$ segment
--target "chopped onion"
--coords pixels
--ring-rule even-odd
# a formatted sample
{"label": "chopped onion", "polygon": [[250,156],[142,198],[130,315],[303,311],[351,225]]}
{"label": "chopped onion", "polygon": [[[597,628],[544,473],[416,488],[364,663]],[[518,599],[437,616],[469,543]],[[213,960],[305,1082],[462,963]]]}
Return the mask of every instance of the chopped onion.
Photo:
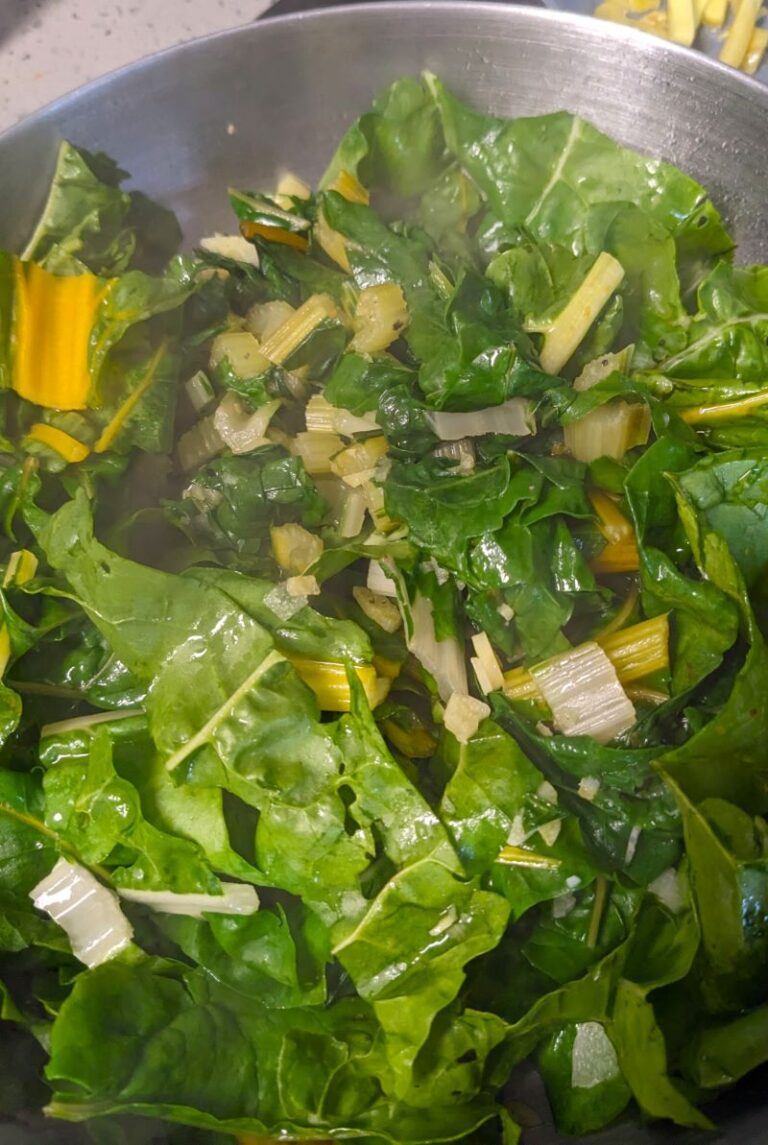
{"label": "chopped onion", "polygon": [[47,913],[67,934],[74,956],[90,968],[97,966],[110,959],[131,944],[133,933],[132,927],[121,911],[117,896],[100,882],[86,868],[61,858],[50,872],[29,894],[36,908]]}
{"label": "chopped onion", "polygon": [[476,458],[474,447],[470,438],[462,438],[456,441],[449,441],[433,449],[433,456],[454,461],[457,474],[466,474],[474,471]]}
{"label": "chopped onion", "polygon": [[198,893],[175,893],[164,891],[157,891],[126,889],[121,888],[119,892],[122,898],[128,901],[149,907],[154,910],[163,913],[201,918],[208,913],[242,915],[254,914],[259,908],[259,897],[254,887],[248,884],[223,884],[223,895],[213,895]]}
{"label": "chopped onion", "polygon": [[531,675],[551,710],[555,724],[559,731],[568,736],[589,735],[601,743],[607,743],[632,726],[636,719],[634,707],[620,684],[615,668],[603,650],[593,642],[589,642],[531,668]]}
{"label": "chopped onion", "polygon": [[289,577],[285,582],[285,587],[289,595],[297,597],[307,597],[320,594],[320,587],[316,577],[312,575],[301,575]]}
{"label": "chopped onion", "polygon": [[545,844],[550,847],[553,847],[559,836],[562,825],[562,819],[555,819],[544,824],[538,828],[538,832]]}
{"label": "chopped onion", "polygon": [[578,1023],[572,1049],[571,1085],[577,1089],[589,1089],[612,1078],[619,1076],[619,1066],[615,1050],[602,1025],[597,1022],[591,1021]]}
{"label": "chopped onion", "polygon": [[684,905],[684,899],[680,884],[680,878],[678,872],[672,868],[668,868],[649,884],[648,890],[656,896],[674,914],[680,913]]}
{"label": "chopped onion", "polygon": [[577,900],[574,894],[570,893],[565,893],[555,898],[552,903],[552,918],[557,919],[565,917],[575,908]]}
{"label": "chopped onion", "polygon": [[441,699],[446,702],[455,693],[468,695],[466,667],[463,649],[456,638],[437,641],[435,633],[432,604],[427,597],[418,594],[411,605],[412,635],[408,642],[409,651],[435,679]]}
{"label": "chopped onion", "polygon": [[[503,689],[504,685],[504,678],[497,658],[486,633],[481,632],[472,636],[472,643],[476,654],[471,661],[482,689],[486,693]],[[483,686],[483,681],[488,684],[487,688]]]}
{"label": "chopped onion", "polygon": [[601,782],[598,778],[588,776],[580,779],[578,786],[577,794],[586,801],[593,802],[601,786]]}
{"label": "chopped onion", "polygon": [[228,391],[222,399],[214,414],[214,426],[224,442],[234,454],[244,454],[269,443],[265,435],[269,422],[281,404],[278,399],[262,406],[254,412],[250,412],[233,391]]}
{"label": "chopped onion", "polygon": [[370,590],[379,594],[391,597],[397,597],[397,587],[395,582],[387,573],[381,562],[377,560],[369,560],[367,579],[367,586]]}
{"label": "chopped onion", "polygon": [[557,804],[559,800],[557,789],[549,781],[544,780],[539,786],[536,793],[541,799],[553,804]]}
{"label": "chopped onion", "polygon": [[447,730],[453,734],[459,743],[466,744],[476,733],[481,722],[490,715],[490,707],[485,703],[465,693],[454,692],[449,696],[444,715],[444,724]]}
{"label": "chopped onion", "polygon": [[255,246],[240,235],[225,235],[217,232],[200,240],[199,247],[206,252],[234,261],[244,263],[258,268],[260,264],[258,252]]}
{"label": "chopped onion", "polygon": [[220,491],[206,487],[193,481],[182,491],[182,498],[186,500],[191,500],[195,506],[203,512],[208,512],[217,508],[223,499],[223,495]]}
{"label": "chopped onion", "polygon": [[480,436],[491,433],[515,436],[527,436],[536,430],[535,420],[530,402],[522,398],[513,398],[502,404],[474,411],[464,412],[451,412],[439,411],[426,413],[427,419],[436,435],[443,441],[458,441],[464,438]]}
{"label": "chopped onion", "polygon": [[634,346],[630,345],[619,352],[607,353],[588,363],[573,383],[573,389],[578,392],[583,392],[589,389],[615,372],[625,373],[628,368],[634,352]]}
{"label": "chopped onion", "polygon": [[504,602],[498,606],[497,611],[502,618],[509,623],[514,619],[515,613],[513,608]]}
{"label": "chopped onion", "polygon": [[290,592],[286,583],[277,585],[264,596],[264,604],[281,620],[288,621],[309,603],[306,596],[296,595]]}
{"label": "chopped onion", "polygon": [[214,424],[213,416],[209,415],[201,420],[193,427],[180,437],[177,447],[177,454],[180,466],[186,473],[198,468],[212,459],[224,448],[224,443]]}
{"label": "chopped onion", "polygon": [[313,395],[307,403],[305,410],[306,427],[308,431],[334,432],[350,437],[357,433],[368,433],[380,430],[373,414],[358,416],[343,408],[334,406],[321,395]]}
{"label": "chopped onion", "polygon": [[355,600],[363,612],[386,632],[394,633],[402,626],[402,618],[398,607],[391,597],[374,591],[367,587],[359,586],[354,586],[352,592]]}

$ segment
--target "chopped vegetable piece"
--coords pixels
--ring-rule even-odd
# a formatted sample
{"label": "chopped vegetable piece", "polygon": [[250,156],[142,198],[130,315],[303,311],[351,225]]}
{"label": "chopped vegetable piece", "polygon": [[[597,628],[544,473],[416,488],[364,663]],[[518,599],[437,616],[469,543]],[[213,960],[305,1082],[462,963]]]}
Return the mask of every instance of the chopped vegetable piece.
{"label": "chopped vegetable piece", "polygon": [[668,28],[669,40],[691,47],[695,39],[699,21],[697,17],[697,12],[694,0],[667,0]]}
{"label": "chopped vegetable piece", "polygon": [[76,958],[90,968],[103,964],[130,945],[133,937],[132,928],[122,912],[116,895],[96,879],[94,875],[80,865],[60,858],[50,872],[29,894],[38,909],[47,913],[66,933]]}
{"label": "chopped vegetable piece", "polygon": [[759,69],[763,62],[768,46],[768,28],[762,27],[755,27],[752,32],[744,58],[741,64],[741,68],[747,75],[754,75]]}
{"label": "chopped vegetable piece", "polygon": [[296,313],[295,308],[283,300],[277,300],[269,302],[256,304],[250,308],[246,316],[246,323],[249,331],[258,340],[268,339],[274,333]]}
{"label": "chopped vegetable piece", "polygon": [[87,407],[92,387],[90,364],[90,343],[99,305],[106,297],[113,284],[88,273],[58,277],[36,264],[13,259],[15,297],[14,304],[12,387],[19,396],[37,405],[58,410],[81,410]]}
{"label": "chopped vegetable piece", "polygon": [[586,335],[590,327],[624,278],[624,269],[616,259],[606,252],[601,252],[581,285],[545,335],[540,357],[542,369],[551,374],[557,374],[570,359]]}
{"label": "chopped vegetable piece", "polygon": [[241,233],[245,240],[251,240],[260,238],[266,241],[290,247],[304,253],[308,248],[308,239],[303,235],[285,228],[248,220],[244,220],[240,224]]}
{"label": "chopped vegetable piece", "polygon": [[536,426],[530,402],[522,398],[512,398],[501,405],[464,413],[439,411],[427,413],[427,418],[437,436],[444,441],[458,441],[462,439],[493,433],[514,436],[528,436],[535,431]]}
{"label": "chopped vegetable piece", "polygon": [[273,554],[278,564],[284,569],[292,574],[301,575],[321,556],[324,548],[322,540],[299,524],[288,523],[271,527],[270,534]]}
{"label": "chopped vegetable piece", "polygon": [[669,623],[667,614],[663,614],[606,636],[598,637],[596,641],[610,659],[623,685],[669,667]]}
{"label": "chopped vegetable piece", "polygon": [[259,343],[252,333],[245,331],[228,331],[217,336],[213,341],[210,353],[210,365],[213,370],[226,360],[234,372],[238,377],[246,379],[256,376],[269,366],[269,360],[261,350]]}
{"label": "chopped vegetable piece", "polygon": [[31,427],[25,439],[25,444],[37,443],[46,446],[54,451],[69,463],[78,463],[88,457],[91,451],[89,447],[66,432],[54,426],[44,423],[35,423]]}
{"label": "chopped vegetable piece", "polygon": [[291,172],[286,172],[280,178],[276,190],[276,195],[292,198],[307,200],[311,198],[311,187],[303,180]]}
{"label": "chopped vegetable piece", "polygon": [[297,434],[291,441],[291,450],[302,459],[306,471],[311,475],[323,475],[332,473],[331,462],[332,458],[344,449],[344,444],[341,438],[335,433],[316,431],[308,431]]}
{"label": "chopped vegetable piece", "polygon": [[[471,636],[472,642],[475,652],[475,657],[471,659],[477,675],[478,667],[482,670],[482,682],[478,674],[478,680],[481,684],[482,689],[485,693],[503,689],[505,681],[499,663],[488,636],[484,631]],[[483,687],[483,682],[487,685]]]}
{"label": "chopped vegetable piece", "polygon": [[[345,663],[313,660],[291,654],[288,658],[306,685],[314,692],[321,710],[331,712],[340,712],[349,711],[351,707],[351,694]],[[386,697],[378,695],[376,670],[372,665],[351,665],[352,669],[362,685],[370,706],[374,707]]]}
{"label": "chopped vegetable piece", "polygon": [[223,442],[234,454],[248,453],[261,446],[269,444],[265,435],[270,421],[280,406],[279,400],[266,403],[254,412],[248,409],[233,391],[228,391],[221,400],[213,416],[213,426]]}
{"label": "chopped vegetable piece", "polygon": [[3,589],[13,585],[22,586],[34,578],[37,572],[39,561],[37,555],[26,549],[12,551],[8,561],[2,583]]}
{"label": "chopped vegetable piece", "polygon": [[740,0],[739,6],[729,30],[719,56],[721,62],[737,68],[741,66],[747,54],[755,27],[756,22],[760,15],[762,8],[762,0]]}
{"label": "chopped vegetable piece", "polygon": [[350,538],[357,537],[363,529],[367,505],[365,496],[361,488],[348,488],[342,504],[339,522],[339,533],[342,538]]}
{"label": "chopped vegetable piece", "polygon": [[364,288],[358,296],[353,323],[355,333],[350,345],[350,349],[363,354],[372,354],[387,349],[401,334],[408,324],[408,311],[405,297],[401,287],[393,282]]}
{"label": "chopped vegetable piece", "polygon": [[649,407],[642,403],[629,403],[622,400],[615,400],[593,410],[578,420],[564,426],[564,439],[567,449],[577,460],[589,463],[603,457],[610,457],[620,461],[629,450],[647,443],[651,427],[651,415]]}
{"label": "chopped vegetable piece", "polygon": [[258,268],[260,264],[258,249],[241,234],[235,235],[223,235],[218,232],[200,240],[199,246],[203,250],[223,258],[253,266]]}
{"label": "chopped vegetable piece", "polygon": [[354,415],[349,410],[331,405],[322,395],[313,395],[307,403],[305,410],[306,427],[308,431],[331,432],[350,437],[358,433],[369,433],[380,429],[374,417],[367,415]]}
{"label": "chopped vegetable piece", "polygon": [[328,257],[347,273],[351,272],[351,267],[347,251],[347,242],[341,234],[329,225],[323,212],[319,211],[313,230],[313,238]]}
{"label": "chopped vegetable piece", "polygon": [[718,29],[722,28],[725,21],[728,9],[728,0],[707,0],[702,16],[702,22],[706,25]]}
{"label": "chopped vegetable piece", "polygon": [[180,437],[177,447],[177,453],[180,466],[186,473],[196,469],[217,455],[224,447],[224,442],[215,426],[213,414],[202,419],[191,429]]}
{"label": "chopped vegetable piece", "polygon": [[350,202],[368,205],[370,198],[369,192],[359,181],[354,174],[342,168],[337,175],[333,182],[329,184],[327,189],[335,191]]}
{"label": "chopped vegetable piece", "polygon": [[318,294],[311,297],[270,335],[260,346],[260,350],[264,357],[276,364],[281,364],[293,353],[321,322],[338,317],[336,305],[329,295]]}
{"label": "chopped vegetable piece", "polygon": [[434,678],[441,698],[445,703],[454,693],[468,695],[466,668],[463,649],[455,637],[438,640],[435,633],[432,602],[426,597],[418,593],[410,608],[411,630],[407,643],[410,652]]}
{"label": "chopped vegetable piece", "polygon": [[485,703],[467,694],[455,692],[448,698],[444,714],[444,723],[447,730],[462,744],[468,743],[477,732],[481,722],[490,715],[490,707]]}
{"label": "chopped vegetable piece", "polygon": [[354,586],[352,590],[353,597],[366,615],[388,633],[395,633],[402,626],[402,618],[395,602],[388,596],[373,591],[369,588],[361,586]]}
{"label": "chopped vegetable piece", "polygon": [[606,654],[597,644],[587,643],[531,668],[531,674],[539,690],[550,708],[556,725],[562,733],[569,736],[590,735],[600,743],[608,743],[633,725],[636,719],[634,708],[620,684],[615,668]]}

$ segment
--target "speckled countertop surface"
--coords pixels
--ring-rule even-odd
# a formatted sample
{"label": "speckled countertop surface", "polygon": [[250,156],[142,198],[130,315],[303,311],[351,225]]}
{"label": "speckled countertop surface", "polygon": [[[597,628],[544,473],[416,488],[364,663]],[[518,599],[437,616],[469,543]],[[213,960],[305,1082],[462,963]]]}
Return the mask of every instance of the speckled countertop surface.
{"label": "speckled countertop surface", "polygon": [[121,3],[108,0],[0,0],[0,131],[32,111],[91,80],[150,53],[199,36],[252,21],[270,6],[271,0],[125,0]]}

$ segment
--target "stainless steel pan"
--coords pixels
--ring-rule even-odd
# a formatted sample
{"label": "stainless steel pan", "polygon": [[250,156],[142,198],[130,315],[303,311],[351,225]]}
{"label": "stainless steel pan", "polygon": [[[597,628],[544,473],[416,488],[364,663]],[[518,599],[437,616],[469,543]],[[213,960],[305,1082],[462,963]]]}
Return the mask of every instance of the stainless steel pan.
{"label": "stainless steel pan", "polygon": [[[17,247],[28,233],[42,202],[59,140],[64,136],[87,148],[106,150],[133,174],[136,185],[176,209],[190,242],[203,232],[232,225],[223,191],[228,183],[268,186],[278,168],[289,167],[310,179],[318,175],[345,126],[368,104],[372,95],[394,78],[428,67],[441,75],[458,94],[494,112],[521,115],[565,108],[582,114],[626,144],[676,163],[705,184],[735,230],[742,260],[768,260],[768,89],[693,53],[625,29],[559,13],[475,2],[417,2],[331,9],[273,20],[204,39],[146,60],[66,98],[0,137],[0,247]],[[724,1100],[720,1118],[730,1145],[764,1145],[768,1138],[768,1106],[761,1112],[765,1079]],[[664,1127],[623,1126],[589,1139],[607,1145],[671,1142],[688,1145],[710,1139],[708,1135],[674,1133]],[[543,1112],[544,1123],[526,1134],[528,1145],[552,1145],[557,1139]],[[529,1102],[541,1101],[531,1076],[519,1082]],[[32,1140],[0,1125],[0,1144]],[[71,1141],[71,1129],[63,1129],[49,1140]]]}

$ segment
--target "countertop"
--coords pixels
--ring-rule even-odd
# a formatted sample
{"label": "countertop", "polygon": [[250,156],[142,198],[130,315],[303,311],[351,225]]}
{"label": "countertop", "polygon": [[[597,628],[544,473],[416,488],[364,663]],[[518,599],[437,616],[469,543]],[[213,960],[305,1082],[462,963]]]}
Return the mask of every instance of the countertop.
{"label": "countertop", "polygon": [[40,107],[89,81],[148,54],[199,36],[253,21],[270,6],[271,0],[127,0],[123,3],[106,0],[0,0],[0,131]]}

